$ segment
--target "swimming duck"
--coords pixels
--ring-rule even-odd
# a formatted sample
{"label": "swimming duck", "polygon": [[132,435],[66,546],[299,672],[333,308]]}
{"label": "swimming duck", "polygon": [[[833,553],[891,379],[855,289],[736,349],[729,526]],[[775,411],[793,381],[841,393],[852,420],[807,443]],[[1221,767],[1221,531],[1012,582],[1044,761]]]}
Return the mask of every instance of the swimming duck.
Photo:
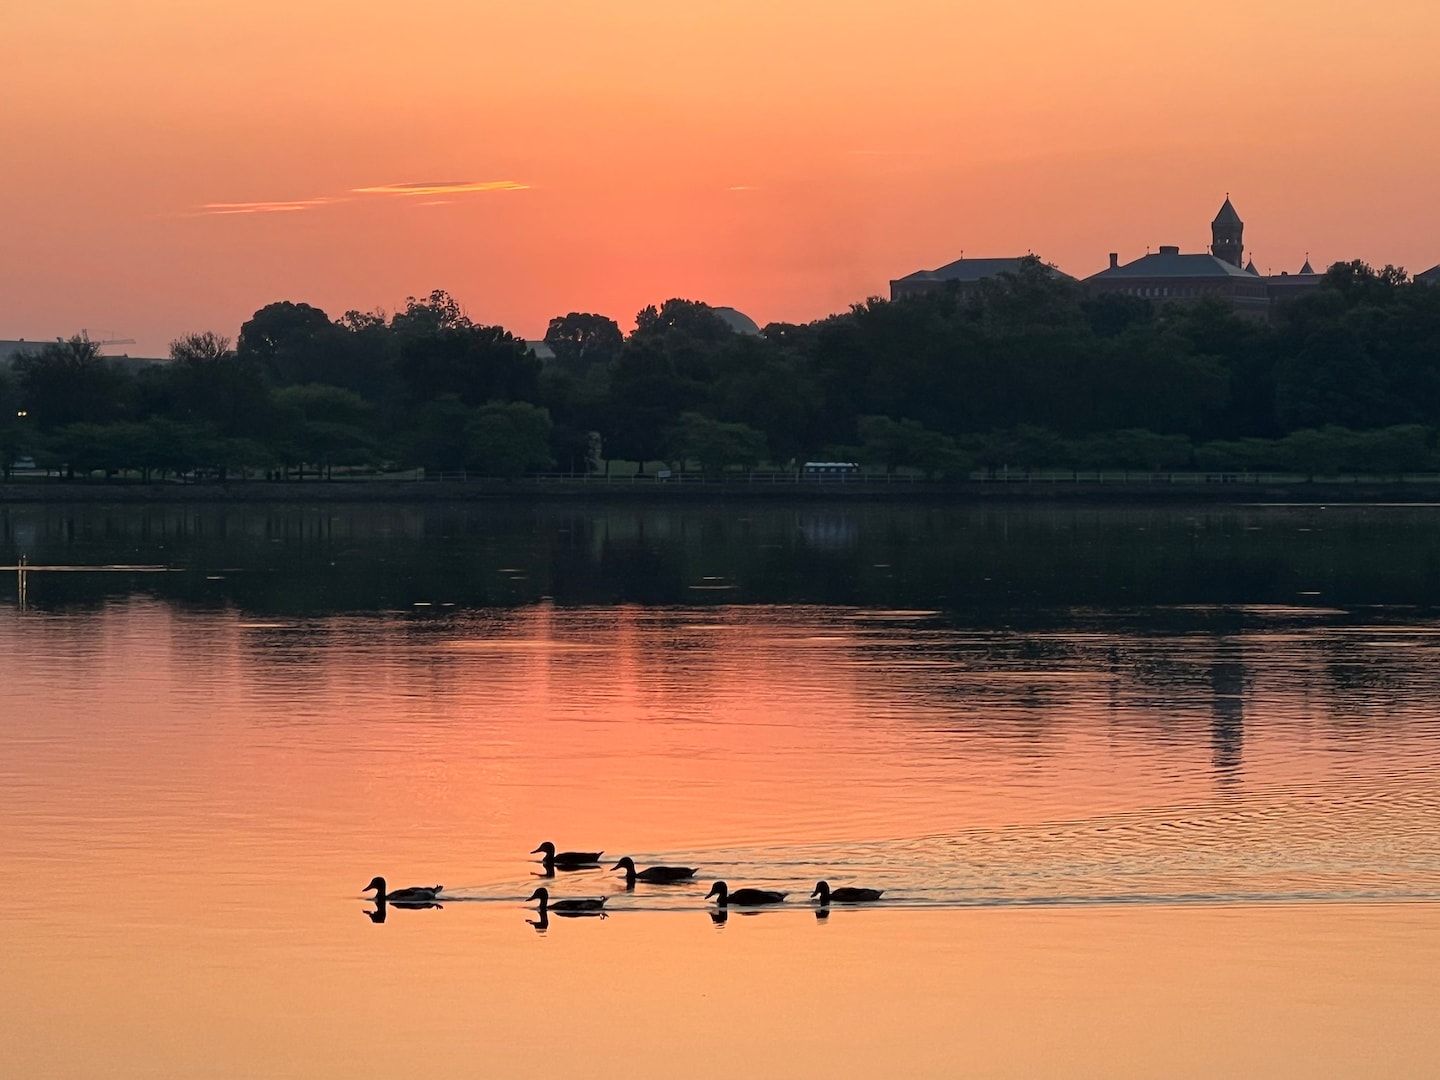
{"label": "swimming duck", "polygon": [[387,892],[385,878],[377,876],[361,891],[377,890],[377,900],[393,902],[430,902],[436,900],[444,885],[409,887]]}
{"label": "swimming duck", "polygon": [[697,872],[697,868],[673,866],[654,866],[638,871],[632,858],[625,855],[610,870],[625,870],[627,886],[632,886],[637,882],[652,884],[672,884],[692,879]]}
{"label": "swimming duck", "polygon": [[530,854],[543,853],[544,857],[542,862],[546,869],[557,868],[562,870],[588,868],[597,866],[603,852],[556,852],[555,845],[548,841],[538,846]]}
{"label": "swimming duck", "polygon": [[884,890],[858,887],[843,887],[832,890],[825,880],[817,883],[811,895],[812,899],[818,895],[821,906],[828,905],[832,900],[838,903],[858,903],[878,901],[881,897]]}
{"label": "swimming duck", "polygon": [[741,906],[756,906],[782,903],[789,893],[752,888],[744,888],[731,892],[724,881],[716,881],[705,898],[716,897],[718,906],[723,908],[730,904]]}
{"label": "swimming duck", "polygon": [[580,898],[562,899],[551,902],[546,888],[540,887],[535,890],[525,902],[538,901],[540,905],[539,912],[543,918],[549,910],[558,914],[571,913],[602,912],[607,898]]}

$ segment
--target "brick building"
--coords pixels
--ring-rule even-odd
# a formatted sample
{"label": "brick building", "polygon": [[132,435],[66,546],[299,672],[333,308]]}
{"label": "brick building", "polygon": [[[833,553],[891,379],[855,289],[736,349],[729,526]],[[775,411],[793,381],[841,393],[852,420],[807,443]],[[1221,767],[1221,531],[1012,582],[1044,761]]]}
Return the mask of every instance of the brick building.
{"label": "brick building", "polygon": [[[1032,255],[1000,258],[960,259],[933,270],[921,270],[890,282],[891,300],[900,300],[940,289],[952,289],[962,294],[972,291],[980,282],[1007,273],[1017,273]],[[1042,261],[1041,266],[1054,276],[1070,281],[1076,280]]]}

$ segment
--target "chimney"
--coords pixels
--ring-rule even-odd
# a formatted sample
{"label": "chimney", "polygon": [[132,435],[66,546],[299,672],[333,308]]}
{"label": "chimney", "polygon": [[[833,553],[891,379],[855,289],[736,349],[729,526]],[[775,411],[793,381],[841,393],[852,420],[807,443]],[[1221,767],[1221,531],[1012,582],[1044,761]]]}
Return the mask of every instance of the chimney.
{"label": "chimney", "polygon": [[1162,245],[1159,249],[1159,255],[1177,255],[1181,252],[1179,246],[1169,245]]}
{"label": "chimney", "polygon": [[1118,259],[1118,253],[1113,252],[1109,254],[1109,269],[1117,269],[1119,264]]}

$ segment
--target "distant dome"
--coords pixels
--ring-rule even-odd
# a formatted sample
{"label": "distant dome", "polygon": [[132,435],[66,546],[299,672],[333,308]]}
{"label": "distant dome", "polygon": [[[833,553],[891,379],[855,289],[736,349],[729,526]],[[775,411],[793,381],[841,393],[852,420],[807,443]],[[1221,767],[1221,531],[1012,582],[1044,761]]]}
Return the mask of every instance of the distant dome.
{"label": "distant dome", "polygon": [[757,336],[761,334],[761,329],[755,321],[743,313],[731,307],[712,307],[713,312],[723,320],[733,332],[739,334]]}

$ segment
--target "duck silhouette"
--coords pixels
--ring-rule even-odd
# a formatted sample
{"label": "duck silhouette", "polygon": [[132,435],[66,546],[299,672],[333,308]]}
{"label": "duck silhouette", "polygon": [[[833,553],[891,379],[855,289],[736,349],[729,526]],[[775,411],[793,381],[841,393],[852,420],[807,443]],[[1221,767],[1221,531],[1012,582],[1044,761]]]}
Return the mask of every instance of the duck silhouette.
{"label": "duck silhouette", "polygon": [[414,886],[387,892],[387,885],[384,877],[376,876],[361,892],[376,890],[376,902],[383,900],[393,903],[418,902],[426,903],[435,901],[443,889],[443,885],[425,886]]}
{"label": "duck silhouette", "polygon": [[847,904],[873,902],[879,900],[883,894],[883,890],[859,887],[843,887],[832,890],[827,881],[821,880],[816,885],[810,898],[818,897],[822,907],[834,902]]}
{"label": "duck silhouette", "polygon": [[715,897],[718,907],[723,908],[730,906],[759,906],[779,904],[783,902],[788,893],[754,888],[742,888],[732,892],[725,881],[715,881],[705,899]]}
{"label": "duck silhouette", "polygon": [[594,868],[598,866],[603,851],[589,852],[557,852],[553,842],[546,841],[533,850],[530,854],[543,854],[542,864],[547,871],[558,870],[572,870]]}
{"label": "duck silhouette", "polygon": [[648,884],[674,884],[694,879],[697,868],[673,866],[654,866],[638,871],[632,857],[624,856],[610,870],[625,870],[627,887],[633,887],[637,882]]}

